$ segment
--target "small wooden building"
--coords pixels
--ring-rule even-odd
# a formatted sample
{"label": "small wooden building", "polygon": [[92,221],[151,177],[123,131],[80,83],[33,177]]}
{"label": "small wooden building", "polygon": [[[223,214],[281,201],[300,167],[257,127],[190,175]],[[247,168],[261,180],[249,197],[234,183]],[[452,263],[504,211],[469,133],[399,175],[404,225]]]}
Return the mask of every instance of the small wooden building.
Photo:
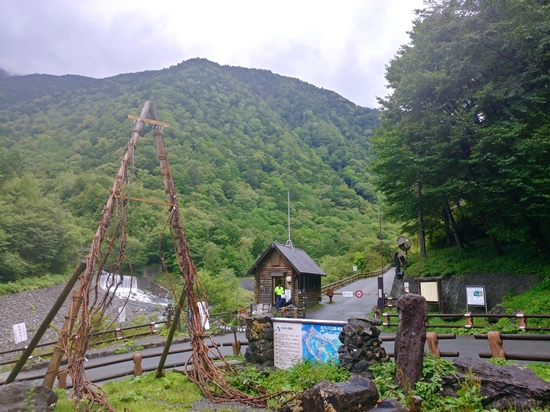
{"label": "small wooden building", "polygon": [[290,241],[285,245],[274,242],[269,247],[254,264],[247,275],[254,275],[255,280],[254,285],[255,301],[256,305],[275,305],[275,296],[274,289],[280,283],[285,289],[290,291],[291,301],[294,306],[302,307],[306,302],[306,306],[311,306],[320,302],[322,298],[321,293],[321,276],[326,276],[325,272],[316,264],[306,252],[300,249],[293,247]]}

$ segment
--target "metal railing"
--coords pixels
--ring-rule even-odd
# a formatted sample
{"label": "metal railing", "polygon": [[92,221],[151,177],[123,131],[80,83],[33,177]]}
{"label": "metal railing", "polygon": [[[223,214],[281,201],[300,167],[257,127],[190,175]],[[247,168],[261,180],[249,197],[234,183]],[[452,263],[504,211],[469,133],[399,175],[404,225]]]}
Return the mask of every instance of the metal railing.
{"label": "metal railing", "polygon": [[383,268],[379,270],[371,272],[366,272],[355,274],[346,278],[331,283],[321,287],[321,293],[325,295],[328,289],[337,289],[362,279],[378,276],[384,273],[391,268],[391,265],[388,265]]}

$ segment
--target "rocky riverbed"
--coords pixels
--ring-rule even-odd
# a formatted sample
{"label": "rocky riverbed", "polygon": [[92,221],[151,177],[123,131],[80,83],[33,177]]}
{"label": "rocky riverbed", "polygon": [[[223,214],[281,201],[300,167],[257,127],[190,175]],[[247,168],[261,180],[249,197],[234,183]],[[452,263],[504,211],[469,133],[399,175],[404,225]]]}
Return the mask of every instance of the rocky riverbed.
{"label": "rocky riverbed", "polygon": [[[0,295],[0,352],[18,348],[24,348],[30,341],[50,311],[66,285],[57,285],[52,287],[6,295]],[[153,299],[153,302],[148,302],[129,300],[126,306],[126,320],[121,326],[129,326],[135,317],[142,314],[156,314],[161,317],[167,299]],[[71,293],[57,314],[42,338],[40,342],[49,342],[56,341],[70,307]],[[20,323],[25,323],[28,337],[27,341],[16,344],[12,326]],[[115,296],[112,301],[107,311],[110,320],[116,320],[120,306],[124,306],[125,300]],[[0,354],[0,361],[11,359],[19,356],[21,352]],[[118,327],[119,323],[114,323],[112,328]]]}

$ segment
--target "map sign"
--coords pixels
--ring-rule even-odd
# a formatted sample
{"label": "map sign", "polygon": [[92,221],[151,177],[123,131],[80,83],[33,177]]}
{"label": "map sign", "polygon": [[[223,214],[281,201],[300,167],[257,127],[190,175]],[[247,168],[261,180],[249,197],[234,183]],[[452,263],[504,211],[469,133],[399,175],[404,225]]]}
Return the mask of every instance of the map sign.
{"label": "map sign", "polygon": [[274,359],[275,367],[285,369],[307,359],[325,362],[332,360],[338,360],[338,349],[341,344],[338,338],[345,322],[337,322],[323,323],[323,321],[303,322],[291,320],[281,321],[273,320],[274,334]]}
{"label": "map sign", "polygon": [[339,339],[339,335],[342,330],[343,326],[336,326],[313,324],[302,324],[302,359],[304,360],[309,359],[321,362],[326,362],[332,360],[338,360],[338,349],[341,345]]}

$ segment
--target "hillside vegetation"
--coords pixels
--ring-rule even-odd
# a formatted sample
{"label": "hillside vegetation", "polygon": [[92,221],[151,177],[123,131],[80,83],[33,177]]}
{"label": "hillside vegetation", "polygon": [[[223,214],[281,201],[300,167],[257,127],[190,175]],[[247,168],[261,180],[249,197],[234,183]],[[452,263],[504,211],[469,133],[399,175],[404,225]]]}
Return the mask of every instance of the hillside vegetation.
{"label": "hillside vegetation", "polygon": [[420,12],[410,34],[410,43],[402,47],[387,68],[386,77],[392,94],[381,100],[383,126],[372,140],[378,158],[374,169],[380,177],[378,185],[387,198],[391,215],[416,232],[420,215],[429,248],[454,247],[458,254],[474,246],[479,239],[489,239],[497,254],[505,255],[512,245],[530,244],[534,252],[546,262],[550,252],[550,165],[550,34],[550,5],[536,0],[504,0],[496,2],[440,0],[427,2],[427,8]]}
{"label": "hillside vegetation", "polygon": [[[354,264],[364,271],[381,266],[377,200],[367,163],[372,157],[369,140],[379,123],[377,110],[359,107],[332,92],[266,71],[223,66],[197,58],[163,70],[125,74],[101,80],[75,76],[32,75],[0,78],[0,283],[73,269],[90,244],[132,130],[128,114],[138,115],[145,100],[154,99],[159,119],[172,125],[163,131],[172,173],[179,199],[182,219],[195,264],[214,276],[228,269],[238,276],[244,275],[259,255],[272,241],[287,241],[287,192],[290,196],[291,236],[294,245],[307,251],[332,277],[351,271]],[[136,274],[146,265],[159,263],[159,236],[168,216],[165,206],[131,201],[128,213],[126,256]],[[164,201],[165,197],[155,146],[149,128],[139,141],[130,173],[132,197]],[[384,223],[384,253],[389,259],[397,233],[394,226]],[[162,249],[170,269],[174,257],[169,234],[163,237]]]}

